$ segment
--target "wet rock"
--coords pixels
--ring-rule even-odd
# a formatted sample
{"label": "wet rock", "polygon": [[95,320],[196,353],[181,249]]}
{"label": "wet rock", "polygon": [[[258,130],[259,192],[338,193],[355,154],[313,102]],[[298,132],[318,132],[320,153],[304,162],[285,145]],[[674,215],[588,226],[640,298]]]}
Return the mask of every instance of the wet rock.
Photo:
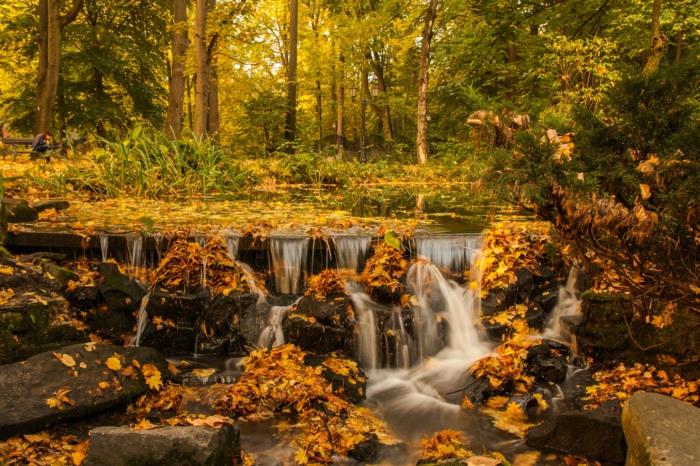
{"label": "wet rock", "polygon": [[629,333],[623,317],[624,313],[629,308],[628,297],[622,294],[584,292],[582,296],[582,312],[584,319],[581,324],[576,330],[577,343],[581,351],[585,354],[593,357],[598,361],[622,359],[632,345],[629,339]]}
{"label": "wet rock", "polygon": [[484,377],[475,378],[470,375],[470,379],[462,392],[466,398],[468,398],[473,404],[477,405],[482,404],[484,400],[488,398],[491,394],[491,387],[488,379]]}
{"label": "wet rock", "polygon": [[147,308],[150,316],[158,316],[171,319],[177,322],[181,321],[185,322],[194,323],[204,312],[211,300],[211,293],[205,289],[195,293],[187,294],[175,294],[162,290],[155,290],[150,295]]}
{"label": "wet rock", "polygon": [[146,288],[140,283],[121,273],[116,264],[108,263],[99,263],[98,268],[101,278],[97,284],[100,294],[111,311],[124,311],[131,312],[137,309],[147,292]]}
{"label": "wet rock", "polygon": [[100,335],[106,339],[116,342],[120,341],[126,343],[130,337],[134,335],[136,324],[136,318],[132,312],[112,311],[103,305],[91,309],[89,314],[91,327]]}
{"label": "wet rock", "polygon": [[148,430],[135,430],[129,427],[99,427],[90,431],[89,450],[85,465],[90,466],[113,466],[136,465],[172,466],[207,465],[241,465],[240,434],[237,426],[224,425],[219,428],[203,426],[166,426]]}
{"label": "wet rock", "polygon": [[620,419],[620,411],[619,403],[615,400],[590,411],[585,411],[577,409],[566,409],[540,425],[529,430],[527,437],[527,444],[533,447],[569,454],[579,455],[603,462],[618,464],[624,463],[626,446]]}
{"label": "wet rock", "polygon": [[100,296],[97,286],[91,285],[85,286],[78,286],[71,290],[67,290],[64,294],[69,303],[78,309],[87,310],[97,306],[99,302]]}
{"label": "wet rock", "polygon": [[363,463],[370,463],[374,462],[379,458],[380,448],[381,445],[376,434],[370,434],[367,438],[355,446],[352,450],[347,453],[349,457]]}
{"label": "wet rock", "polygon": [[405,287],[402,285],[395,288],[391,288],[384,285],[380,285],[371,289],[369,294],[374,298],[377,302],[385,304],[398,303],[405,291]]}
{"label": "wet rock", "polygon": [[664,395],[642,392],[637,392],[627,402],[623,408],[622,417],[622,424],[628,448],[626,462],[627,466],[651,466],[700,464],[700,444],[698,440],[698,426],[700,426],[700,409],[689,404]]}
{"label": "wet rock", "polygon": [[346,349],[350,343],[350,338],[348,330],[344,328],[325,325],[309,317],[299,314],[293,314],[286,315],[282,322],[283,333],[287,342],[295,344],[304,350],[313,351],[317,353],[330,353],[336,351],[342,351]]}
{"label": "wet rock", "polygon": [[190,325],[179,324],[168,322],[154,324],[152,320],[147,323],[141,336],[140,345],[151,347],[169,356],[189,354],[195,351],[196,331],[194,324]]}
{"label": "wet rock", "polygon": [[[147,387],[141,378],[120,377],[122,389],[116,390],[111,386],[102,390],[97,385],[102,380],[111,383],[115,373],[104,365],[106,360],[114,354],[121,356],[126,363],[136,359],[142,364],[151,363],[158,367],[164,380],[168,377],[167,362],[152,348],[121,347],[98,343],[90,352],[90,347],[81,344],[60,348],[56,352],[70,355],[76,363],[74,368],[67,367],[50,352],[41,353],[22,362],[0,366],[0,410],[3,414],[0,418],[0,437],[4,438],[13,435],[38,431],[59,422],[80,418],[127,403],[134,397],[146,391]],[[53,397],[58,390],[69,390],[65,393],[73,403],[62,403],[62,409],[49,407],[46,400]]]}
{"label": "wet rock", "polygon": [[348,306],[350,306],[350,300],[344,296],[329,297],[325,300],[320,302],[314,298],[309,296],[303,296],[297,304],[297,312],[313,317],[322,322],[330,322],[336,315],[345,320]]}
{"label": "wet rock", "polygon": [[53,262],[48,261],[41,264],[42,270],[51,277],[56,280],[61,287],[65,287],[69,281],[76,281],[80,279],[77,273],[64,267],[62,267]]}
{"label": "wet rock", "polygon": [[67,255],[61,253],[45,252],[39,252],[32,253],[20,256],[19,261],[25,263],[32,263],[39,262],[43,260],[52,261],[58,263],[62,262],[67,260]]}
{"label": "wet rock", "polygon": [[1,201],[5,211],[5,218],[8,223],[24,223],[33,222],[38,219],[38,212],[35,208],[30,207],[26,200],[14,199],[8,199],[6,198]]}
{"label": "wet rock", "polygon": [[[257,296],[250,293],[232,293],[227,296],[221,295],[217,296],[202,316],[199,327],[202,333],[199,339],[203,351],[227,354],[244,354],[246,346],[251,346],[257,343],[257,335],[244,335],[241,330],[242,316],[256,316]],[[263,327],[257,327],[257,332]]]}
{"label": "wet rock", "polygon": [[552,347],[546,342],[539,345],[529,348],[527,355],[528,373],[533,374],[538,381],[548,383],[560,383],[564,381],[566,377],[567,369],[566,359],[568,355],[568,350],[566,347],[557,349]]}
{"label": "wet rock", "polygon": [[70,204],[68,200],[54,199],[39,201],[32,204],[31,207],[39,212],[50,209],[54,209],[57,211],[65,210],[69,208]]}

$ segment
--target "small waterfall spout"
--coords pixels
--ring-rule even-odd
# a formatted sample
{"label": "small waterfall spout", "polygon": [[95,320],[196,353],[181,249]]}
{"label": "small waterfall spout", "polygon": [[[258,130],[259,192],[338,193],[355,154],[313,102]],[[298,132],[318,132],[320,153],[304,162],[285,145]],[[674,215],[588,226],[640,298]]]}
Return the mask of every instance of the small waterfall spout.
{"label": "small waterfall spout", "polygon": [[292,305],[286,306],[272,306],[269,312],[267,324],[263,329],[258,339],[258,346],[267,349],[285,344],[285,340],[282,326],[282,322],[287,313],[295,307],[299,300],[297,300]]}
{"label": "small waterfall spout", "polygon": [[379,346],[377,334],[377,318],[374,306],[378,306],[361,288],[355,289],[351,286],[348,286],[347,292],[350,296],[353,303],[353,307],[359,316],[357,317],[359,330],[358,339],[359,359],[364,369],[371,371],[379,368]]}
{"label": "small waterfall spout", "polygon": [[347,235],[337,235],[332,237],[335,247],[337,263],[339,269],[350,269],[354,271],[358,271],[364,259],[370,244],[371,236]]}
{"label": "small waterfall spout", "polygon": [[109,238],[110,237],[106,234],[100,234],[99,237],[101,252],[101,254],[102,262],[106,262],[108,258]]}
{"label": "small waterfall spout", "polygon": [[137,315],[137,331],[136,335],[134,339],[134,346],[138,347],[140,344],[141,338],[146,326],[148,319],[148,314],[147,310],[148,304],[150,297],[150,292],[142,298]]}
{"label": "small waterfall spout", "polygon": [[443,235],[439,236],[417,236],[415,239],[416,251],[418,256],[427,258],[435,265],[441,268],[458,272],[462,272],[470,268],[470,266],[474,261],[474,254],[478,249],[480,240],[480,236],[470,235]]}
{"label": "small waterfall spout", "polygon": [[270,238],[270,249],[273,271],[277,292],[284,294],[298,294],[300,286],[305,272],[309,241],[308,237],[273,237]]}
{"label": "small waterfall spout", "polygon": [[578,278],[578,269],[574,266],[570,271],[567,280],[566,285],[559,289],[559,294],[557,303],[549,319],[547,326],[543,332],[543,337],[573,343],[573,337],[565,326],[561,322],[561,317],[572,316],[576,316],[581,314],[581,300],[576,289],[576,285]]}
{"label": "small waterfall spout", "polygon": [[230,259],[234,261],[237,259],[239,248],[240,236],[230,235],[225,238],[228,255]]}
{"label": "small waterfall spout", "polygon": [[130,234],[126,236],[128,259],[128,269],[131,276],[135,274],[136,270],[142,266],[143,258],[143,236],[138,233]]}

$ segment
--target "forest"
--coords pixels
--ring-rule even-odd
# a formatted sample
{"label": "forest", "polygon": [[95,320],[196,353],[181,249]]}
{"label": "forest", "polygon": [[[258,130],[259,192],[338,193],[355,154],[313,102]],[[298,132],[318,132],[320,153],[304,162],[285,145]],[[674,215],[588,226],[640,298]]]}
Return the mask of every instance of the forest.
{"label": "forest", "polygon": [[700,459],[700,29],[699,0],[3,0],[0,17],[0,465],[314,465],[337,464],[512,466],[690,466]]}

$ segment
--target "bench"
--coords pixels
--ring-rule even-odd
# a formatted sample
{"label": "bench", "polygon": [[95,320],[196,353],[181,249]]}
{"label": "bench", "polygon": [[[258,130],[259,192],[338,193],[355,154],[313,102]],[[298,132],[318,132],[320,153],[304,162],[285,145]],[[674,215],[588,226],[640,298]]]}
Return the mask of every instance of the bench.
{"label": "bench", "polygon": [[[30,154],[33,152],[31,150],[33,139],[29,138],[3,138],[0,147],[2,150],[3,158],[9,152],[15,157],[19,154]],[[27,150],[17,150],[22,147],[29,149]]]}

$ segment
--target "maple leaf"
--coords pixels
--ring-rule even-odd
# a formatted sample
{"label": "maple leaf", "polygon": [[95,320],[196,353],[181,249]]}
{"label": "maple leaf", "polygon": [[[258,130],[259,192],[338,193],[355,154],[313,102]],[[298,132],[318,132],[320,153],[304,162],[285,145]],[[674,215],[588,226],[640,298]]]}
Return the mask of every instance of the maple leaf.
{"label": "maple leaf", "polygon": [[114,355],[109,357],[106,362],[105,364],[110,370],[117,371],[121,370],[122,366],[121,361],[118,356],[115,353]]}
{"label": "maple leaf", "polygon": [[68,367],[75,367],[76,363],[76,362],[73,357],[67,354],[52,352],[53,356],[57,359],[63,364]]}
{"label": "maple leaf", "polygon": [[143,374],[146,385],[153,390],[159,390],[163,385],[160,372],[155,365],[151,364],[145,364],[141,366],[142,375]]}
{"label": "maple leaf", "polygon": [[62,410],[65,404],[74,405],[74,401],[70,399],[68,395],[72,390],[68,387],[63,387],[53,392],[52,396],[45,401],[50,408]]}

